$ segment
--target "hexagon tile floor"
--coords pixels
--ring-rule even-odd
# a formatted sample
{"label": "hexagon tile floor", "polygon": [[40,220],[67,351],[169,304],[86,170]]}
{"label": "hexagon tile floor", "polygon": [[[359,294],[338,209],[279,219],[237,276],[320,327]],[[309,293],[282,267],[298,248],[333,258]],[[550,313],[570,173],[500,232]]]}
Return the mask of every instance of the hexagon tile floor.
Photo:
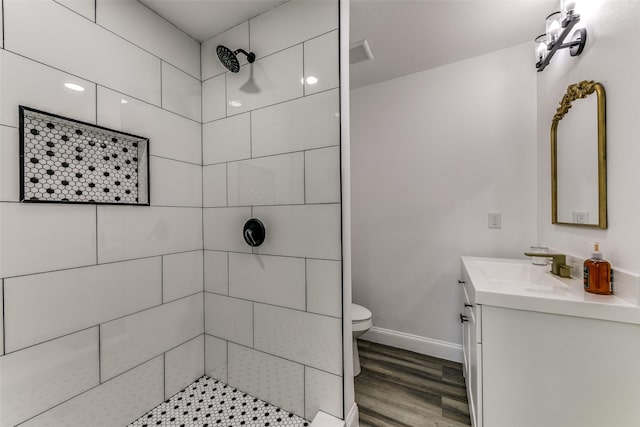
{"label": "hexagon tile floor", "polygon": [[305,427],[311,424],[306,420],[209,377],[203,376],[183,390],[153,409],[128,426],[130,427],[174,426],[185,427],[212,427],[216,426],[233,427],[241,426],[256,427]]}

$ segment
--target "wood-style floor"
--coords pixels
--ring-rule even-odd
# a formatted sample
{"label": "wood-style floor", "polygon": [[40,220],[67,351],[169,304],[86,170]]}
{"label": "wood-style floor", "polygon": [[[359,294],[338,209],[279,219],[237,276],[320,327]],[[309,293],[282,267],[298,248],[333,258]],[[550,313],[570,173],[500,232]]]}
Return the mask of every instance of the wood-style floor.
{"label": "wood-style floor", "polygon": [[461,364],[366,341],[358,340],[362,372],[355,380],[356,401],[359,407],[360,427],[462,427],[471,425],[464,379]]}

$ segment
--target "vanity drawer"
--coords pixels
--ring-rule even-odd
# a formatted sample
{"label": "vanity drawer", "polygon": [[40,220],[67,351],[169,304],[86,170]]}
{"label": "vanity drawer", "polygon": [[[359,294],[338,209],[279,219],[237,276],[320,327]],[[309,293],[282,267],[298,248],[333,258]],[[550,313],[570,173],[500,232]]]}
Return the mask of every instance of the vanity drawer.
{"label": "vanity drawer", "polygon": [[464,298],[463,299],[463,307],[462,314],[467,317],[467,321],[471,324],[468,326],[472,329],[471,334],[472,342],[477,343],[481,343],[481,306],[475,303],[475,290],[467,272],[463,265],[462,270],[462,278],[459,282],[462,286]]}

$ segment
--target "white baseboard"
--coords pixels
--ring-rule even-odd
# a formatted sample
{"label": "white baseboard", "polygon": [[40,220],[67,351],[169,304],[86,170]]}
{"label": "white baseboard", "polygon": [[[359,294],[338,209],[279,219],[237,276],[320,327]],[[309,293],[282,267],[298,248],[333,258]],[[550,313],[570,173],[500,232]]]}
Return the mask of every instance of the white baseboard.
{"label": "white baseboard", "polygon": [[394,347],[460,363],[463,361],[463,354],[461,345],[439,340],[387,329],[376,327],[372,327],[368,332],[360,337],[362,339]]}
{"label": "white baseboard", "polygon": [[359,413],[358,408],[356,403],[354,403],[348,413],[346,418],[345,419],[345,423],[346,427],[359,427]]}

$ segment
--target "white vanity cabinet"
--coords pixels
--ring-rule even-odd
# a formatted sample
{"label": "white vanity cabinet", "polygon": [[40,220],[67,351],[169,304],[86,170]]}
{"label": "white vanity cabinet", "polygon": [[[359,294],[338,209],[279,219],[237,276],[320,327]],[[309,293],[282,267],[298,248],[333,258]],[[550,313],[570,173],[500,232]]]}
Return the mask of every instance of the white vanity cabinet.
{"label": "white vanity cabinet", "polygon": [[481,360],[482,355],[481,338],[481,307],[475,303],[475,293],[470,280],[463,267],[463,279],[459,282],[463,287],[464,300],[461,310],[461,318],[463,333],[463,367],[466,384],[470,413],[473,427],[482,427],[482,379]]}
{"label": "white vanity cabinet", "polygon": [[[640,309],[617,299],[595,299],[589,294],[581,301],[567,301],[562,293],[562,286],[557,289],[543,287],[528,289],[530,296],[517,291],[511,296],[507,284],[497,281],[493,290],[484,282],[477,288],[474,283],[476,271],[465,268],[463,257],[461,285],[465,294],[461,309],[463,317],[463,338],[464,370],[473,427],[635,427],[640,425]],[[586,311],[577,303],[586,304],[593,317],[583,315]],[[580,285],[578,280],[567,280],[567,286]]]}

